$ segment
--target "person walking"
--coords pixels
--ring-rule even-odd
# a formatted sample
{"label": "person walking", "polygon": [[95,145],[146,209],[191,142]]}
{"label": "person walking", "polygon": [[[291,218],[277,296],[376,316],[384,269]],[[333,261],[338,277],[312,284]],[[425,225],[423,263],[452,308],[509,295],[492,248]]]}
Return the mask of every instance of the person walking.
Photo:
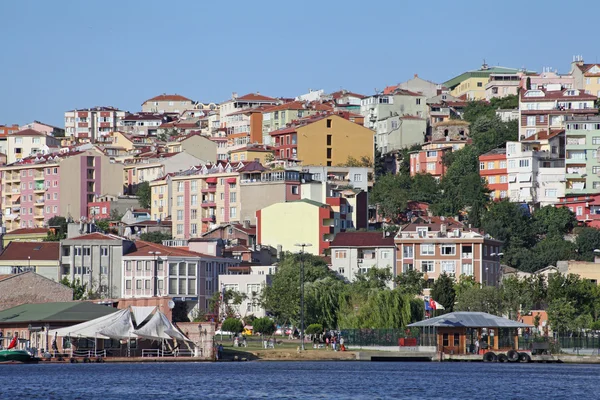
{"label": "person walking", "polygon": [[479,348],[480,346],[479,341],[477,338],[475,341],[475,354],[479,354]]}
{"label": "person walking", "polygon": [[330,338],[328,337],[327,336],[325,340],[326,344],[326,350],[330,350],[329,349]]}
{"label": "person walking", "polygon": [[345,351],[344,340],[344,338],[342,337],[340,337],[340,351]]}

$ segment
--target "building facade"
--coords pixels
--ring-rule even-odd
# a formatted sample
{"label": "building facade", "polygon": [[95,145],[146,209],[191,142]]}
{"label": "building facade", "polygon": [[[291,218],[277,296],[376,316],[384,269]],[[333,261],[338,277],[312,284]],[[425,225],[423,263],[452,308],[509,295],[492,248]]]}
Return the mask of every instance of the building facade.
{"label": "building facade", "polygon": [[94,141],[100,137],[108,135],[110,132],[118,130],[121,119],[127,115],[127,112],[111,107],[96,107],[85,109],[78,109],[65,112],[65,135],[81,141]]}
{"label": "building facade", "polygon": [[479,156],[480,166],[479,165],[480,176],[486,180],[487,186],[490,191],[490,198],[495,201],[508,198],[509,191],[508,182],[508,173],[507,164],[506,149],[502,148],[497,148]]}
{"label": "building facade", "polygon": [[60,139],[49,136],[41,132],[30,129],[19,131],[7,136],[7,151],[6,155],[8,164],[14,163],[28,157],[39,155],[46,155],[58,151],[60,144]]}
{"label": "building facade", "polygon": [[162,94],[146,100],[142,104],[142,111],[145,113],[170,113],[179,114],[187,110],[194,108],[195,103],[191,100],[178,94]]}
{"label": "building facade", "polygon": [[566,116],[566,156],[565,160],[566,166],[566,195],[584,195],[600,192],[600,162],[598,150],[600,147],[600,116],[596,115],[592,116]]}
{"label": "building facade", "polygon": [[250,266],[250,273],[236,274],[229,272],[226,274],[220,274],[218,278],[219,282],[219,288],[222,290],[232,290],[245,296],[242,302],[237,308],[237,313],[241,318],[251,314],[258,318],[266,317],[266,312],[260,301],[263,291],[266,287],[271,285],[272,275],[276,271],[276,266]]}

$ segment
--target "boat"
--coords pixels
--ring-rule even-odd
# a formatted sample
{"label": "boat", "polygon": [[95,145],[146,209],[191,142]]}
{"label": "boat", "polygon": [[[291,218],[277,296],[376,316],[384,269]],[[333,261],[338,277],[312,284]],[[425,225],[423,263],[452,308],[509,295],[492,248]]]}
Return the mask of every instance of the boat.
{"label": "boat", "polygon": [[0,364],[15,363],[34,363],[39,360],[35,357],[34,357],[28,352],[24,350],[0,350]]}

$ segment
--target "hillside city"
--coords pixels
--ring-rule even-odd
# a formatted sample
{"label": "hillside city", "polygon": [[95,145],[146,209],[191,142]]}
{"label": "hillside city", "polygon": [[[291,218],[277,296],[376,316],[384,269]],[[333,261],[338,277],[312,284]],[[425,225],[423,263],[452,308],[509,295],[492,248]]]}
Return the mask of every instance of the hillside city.
{"label": "hillside city", "polygon": [[[363,95],[346,88],[332,93],[313,88],[292,98],[277,97],[277,93],[234,93],[222,103],[187,98],[193,94],[163,93],[142,101],[138,111],[86,104],[63,113],[64,126],[59,127],[35,120],[24,125],[0,124],[0,194],[2,214],[2,252],[0,256],[0,310],[26,304],[88,299],[105,304],[160,307],[175,321],[209,321],[224,315],[235,318],[271,316],[278,324],[298,326],[299,288],[306,280],[307,322],[324,328],[403,327],[438,309],[487,312],[526,322],[542,332],[599,327],[600,233],[600,65],[574,55],[566,74],[549,67],[538,71],[484,64],[439,83],[416,74],[403,82],[374,82],[383,88]],[[398,307],[387,316],[374,314],[393,303]]]}

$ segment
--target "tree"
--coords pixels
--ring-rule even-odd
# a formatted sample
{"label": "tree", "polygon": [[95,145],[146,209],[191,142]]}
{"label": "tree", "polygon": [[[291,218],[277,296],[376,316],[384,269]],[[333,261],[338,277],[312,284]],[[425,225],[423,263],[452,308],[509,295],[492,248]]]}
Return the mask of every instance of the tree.
{"label": "tree", "polygon": [[502,293],[500,289],[494,286],[484,286],[474,285],[469,287],[465,287],[456,298],[456,303],[455,310],[459,311],[484,312],[500,316],[503,312],[503,302]]}
{"label": "tree", "polygon": [[157,231],[152,231],[154,232],[146,232],[141,234],[140,236],[140,240],[141,240],[154,243],[161,244],[163,243],[163,240],[170,240],[172,239],[172,235],[170,234]]}
{"label": "tree", "polygon": [[409,194],[410,200],[413,201],[425,202],[431,204],[436,203],[440,196],[440,191],[438,181],[430,174],[425,174],[419,173],[411,178]]}
{"label": "tree", "polygon": [[533,282],[525,279],[520,279],[512,275],[511,277],[503,279],[502,284],[502,292],[504,307],[505,310],[508,314],[510,319],[517,320],[518,316],[528,313],[534,306],[534,292],[532,289]]}
{"label": "tree", "polygon": [[396,283],[398,290],[409,295],[418,296],[422,295],[426,282],[424,278],[424,274],[416,269],[412,269],[398,275],[394,278],[394,282]]}
{"label": "tree", "polygon": [[493,116],[481,115],[472,124],[470,128],[470,134],[473,140],[473,144],[477,150],[479,155],[486,153],[498,147],[505,147],[507,141],[518,141],[518,121],[513,121],[503,122],[494,114]]}
{"label": "tree", "polygon": [[594,258],[594,250],[600,249],[600,230],[595,228],[584,228],[579,231],[576,240],[576,246],[578,250],[580,256],[582,260],[592,261]]}
{"label": "tree", "polygon": [[305,320],[307,324],[317,323],[334,330],[337,326],[337,321],[339,310],[339,301],[341,293],[344,291],[345,286],[344,282],[337,278],[330,276],[305,284],[305,305],[306,309],[305,316]]}
{"label": "tree", "polygon": [[482,219],[481,228],[487,233],[496,239],[502,241],[505,248],[518,248],[523,247],[527,248],[535,245],[535,238],[530,219],[530,217],[522,206],[515,202],[503,201],[492,203]]}
{"label": "tree", "polygon": [[380,290],[386,288],[392,280],[392,274],[390,268],[382,268],[372,267],[368,269],[366,273],[361,273],[357,274],[353,283],[354,286],[360,289],[378,289]]}
{"label": "tree", "polygon": [[372,189],[370,200],[372,204],[377,206],[379,214],[394,221],[398,221],[399,215],[406,210],[408,202],[410,200],[410,193],[411,179],[409,175],[397,175],[387,174],[379,177]]}
{"label": "tree", "polygon": [[385,160],[379,148],[375,144],[374,155],[374,171],[376,179],[385,174],[387,169],[386,170]]}
{"label": "tree", "polygon": [[453,278],[452,278],[445,273],[442,273],[434,282],[432,286],[431,293],[431,297],[445,308],[446,312],[450,312],[453,311],[455,300],[456,292],[455,294],[454,282]]}
{"label": "tree", "polygon": [[526,79],[526,90],[531,90],[531,79],[532,78],[528,77]]}
{"label": "tree", "polygon": [[475,101],[470,101],[464,109],[462,115],[464,120],[472,124],[478,118],[482,116],[486,116],[492,118],[496,115],[495,110],[487,101],[481,100],[473,100]]}
{"label": "tree", "polygon": [[110,222],[109,221],[105,219],[103,219],[95,221],[96,228],[100,231],[103,232],[107,232],[109,228],[110,224]]}
{"label": "tree", "polygon": [[340,312],[338,318],[339,328],[344,329],[361,329],[365,328],[374,329],[403,329],[411,320],[411,296],[404,294],[397,290],[383,289],[355,290],[358,288],[351,286],[342,296],[340,300]]}
{"label": "tree", "polygon": [[354,157],[349,155],[346,161],[342,166],[349,167],[361,167],[362,165],[360,161]]}
{"label": "tree", "polygon": [[59,216],[54,216],[48,220],[48,226],[50,230],[47,236],[46,241],[55,241],[64,239],[67,235],[67,229],[68,223],[65,217]]}
{"label": "tree", "polygon": [[73,300],[82,300],[87,299],[88,293],[87,283],[82,283],[78,277],[74,281],[70,281],[66,276],[59,282],[63,285],[73,289]]}
{"label": "tree", "polygon": [[276,329],[273,320],[267,317],[258,318],[253,321],[253,331],[260,333],[263,337],[272,335]]}
{"label": "tree", "polygon": [[490,105],[494,110],[501,109],[514,109],[518,108],[519,100],[519,95],[508,95],[503,97],[495,97],[490,100]]}
{"label": "tree", "polygon": [[575,318],[576,310],[573,304],[565,298],[556,298],[551,301],[547,309],[548,320],[554,332],[564,332],[572,330],[573,328]]}
{"label": "tree", "polygon": [[151,204],[151,192],[149,182],[143,182],[138,185],[135,193],[138,198],[138,202],[140,207],[144,209],[150,208]]}
{"label": "tree", "polygon": [[258,318],[253,314],[248,314],[242,318],[242,323],[243,321],[244,325],[252,326],[253,324],[253,322]]}
{"label": "tree", "polygon": [[266,153],[265,159],[265,163],[269,163],[274,161],[275,159],[274,155],[272,154],[274,153],[268,153],[267,155]]}
{"label": "tree", "polygon": [[221,326],[221,331],[226,332],[230,332],[234,334],[237,334],[243,331],[243,327],[244,328],[242,323],[239,319],[230,317],[231,318],[226,318],[223,322]]}
{"label": "tree", "polygon": [[533,215],[533,220],[538,236],[548,236],[555,235],[562,236],[572,231],[573,227],[576,226],[577,222],[575,214],[566,207],[545,206],[535,211]]}
{"label": "tree", "polygon": [[310,324],[306,329],[305,333],[308,335],[316,335],[322,333],[324,330],[322,325],[320,324]]}

